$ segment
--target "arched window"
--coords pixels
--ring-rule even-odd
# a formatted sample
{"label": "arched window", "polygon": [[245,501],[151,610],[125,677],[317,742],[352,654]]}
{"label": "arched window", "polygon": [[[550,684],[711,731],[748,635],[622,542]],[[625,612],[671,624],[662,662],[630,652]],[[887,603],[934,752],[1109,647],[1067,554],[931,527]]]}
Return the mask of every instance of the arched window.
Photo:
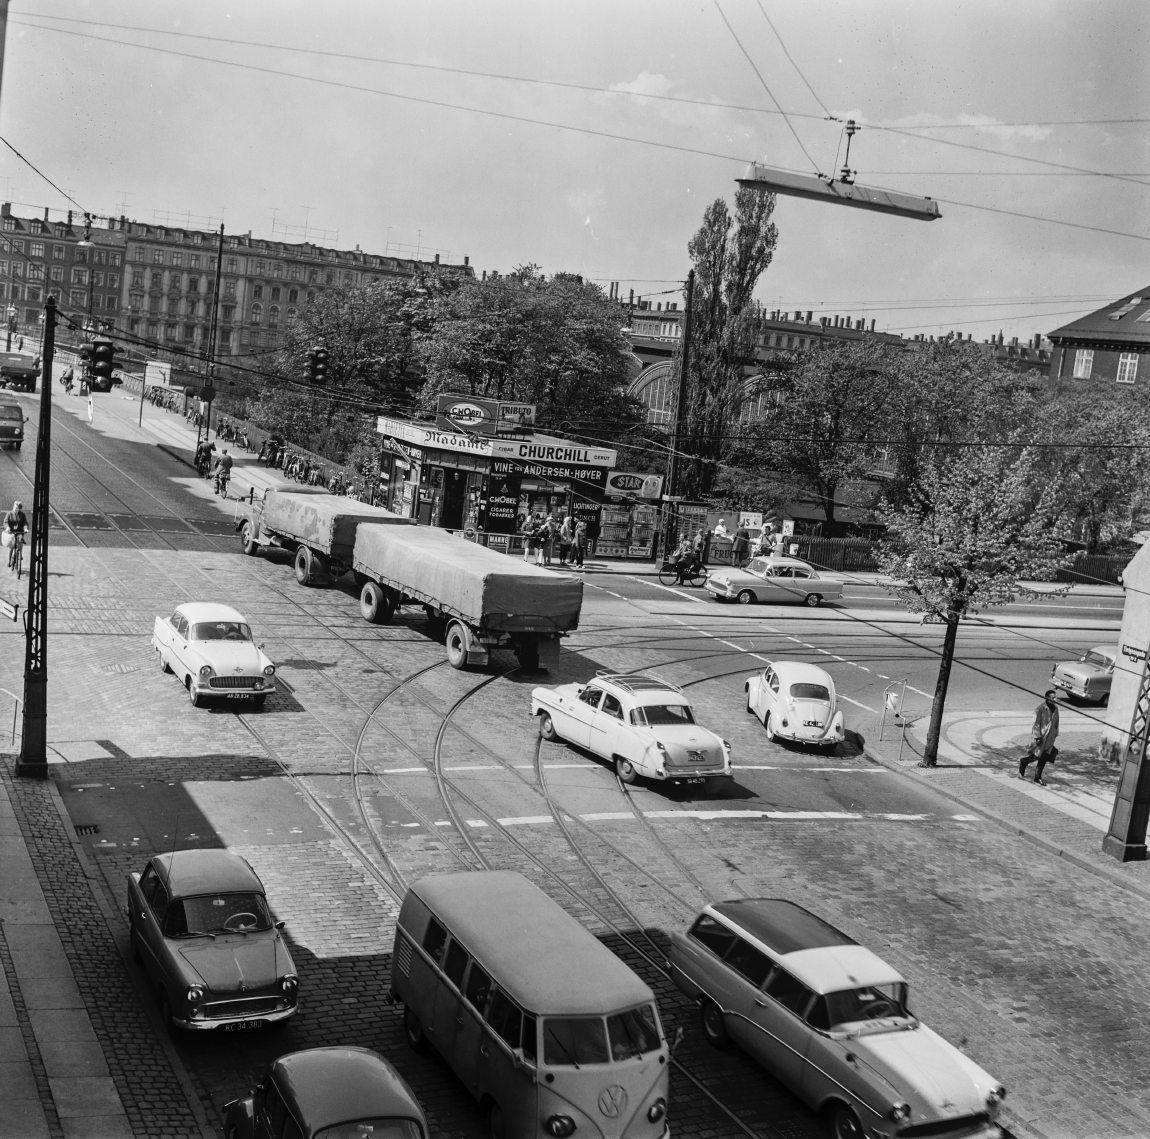
{"label": "arched window", "polygon": [[277,328],[279,324],[280,312],[279,306],[275,305],[271,305],[268,314],[268,324],[269,328]]}
{"label": "arched window", "polygon": [[259,303],[254,303],[251,308],[251,324],[257,326],[262,323],[263,306]]}

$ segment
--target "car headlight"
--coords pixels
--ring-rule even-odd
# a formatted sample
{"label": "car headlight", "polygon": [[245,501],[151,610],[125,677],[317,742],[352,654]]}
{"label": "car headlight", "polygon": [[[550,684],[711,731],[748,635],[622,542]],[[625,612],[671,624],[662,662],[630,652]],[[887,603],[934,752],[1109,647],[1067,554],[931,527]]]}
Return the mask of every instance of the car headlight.
{"label": "car headlight", "polygon": [[298,978],[294,975],[285,975],[281,980],[281,989],[286,995],[291,996],[295,994],[298,990]]}
{"label": "car headlight", "polygon": [[900,1102],[895,1104],[892,1108],[890,1114],[893,1120],[901,1123],[910,1117],[911,1111],[910,1105],[904,1102]]}
{"label": "car headlight", "polygon": [[666,1101],[660,1097],[654,1101],[648,1109],[646,1116],[649,1122],[656,1123],[663,1119],[666,1114]]}
{"label": "car headlight", "polygon": [[568,1116],[558,1114],[549,1117],[545,1123],[545,1129],[548,1136],[564,1137],[571,1136],[576,1129],[575,1121]]}
{"label": "car headlight", "polygon": [[275,667],[273,664],[269,664],[263,668],[263,672],[264,676],[269,677],[274,676],[275,672]]}
{"label": "car headlight", "polygon": [[204,993],[203,988],[196,985],[187,987],[185,997],[188,1003],[193,1005],[197,1004],[202,1000]]}
{"label": "car headlight", "polygon": [[989,1109],[995,1109],[1004,1099],[1006,1095],[1006,1090],[1002,1085],[998,1085],[988,1093],[986,1101]]}
{"label": "car headlight", "polygon": [[668,750],[661,741],[657,741],[656,745],[659,752],[664,761],[670,761],[670,756]]}
{"label": "car headlight", "polygon": [[213,669],[209,664],[203,664],[199,670],[199,675],[202,677],[208,677],[212,675]]}
{"label": "car headlight", "polygon": [[258,690],[264,688],[264,681],[262,677],[256,677],[253,683],[253,687]]}

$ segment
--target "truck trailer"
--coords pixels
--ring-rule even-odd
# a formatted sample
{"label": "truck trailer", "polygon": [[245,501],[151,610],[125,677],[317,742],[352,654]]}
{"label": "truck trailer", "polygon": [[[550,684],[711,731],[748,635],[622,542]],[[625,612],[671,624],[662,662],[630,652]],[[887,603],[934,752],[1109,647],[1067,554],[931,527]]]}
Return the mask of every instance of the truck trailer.
{"label": "truck trailer", "polygon": [[561,636],[578,627],[584,583],[573,575],[561,574],[512,558],[442,530],[425,526],[407,527],[367,523],[357,528],[351,566],[360,590],[360,611],[367,621],[386,624],[401,605],[419,605],[425,610],[433,636],[445,642],[449,663],[456,668],[487,665],[492,649],[513,650],[522,668],[530,673],[557,660]]}
{"label": "truck trailer", "polygon": [[372,506],[316,488],[301,488],[289,490],[268,489],[261,499],[256,499],[238,516],[237,526],[244,554],[255,556],[262,547],[278,547],[294,553],[294,571],[298,583],[310,586],[329,583],[351,569],[353,547],[357,530],[362,524],[414,526],[416,520],[401,517],[385,509]]}

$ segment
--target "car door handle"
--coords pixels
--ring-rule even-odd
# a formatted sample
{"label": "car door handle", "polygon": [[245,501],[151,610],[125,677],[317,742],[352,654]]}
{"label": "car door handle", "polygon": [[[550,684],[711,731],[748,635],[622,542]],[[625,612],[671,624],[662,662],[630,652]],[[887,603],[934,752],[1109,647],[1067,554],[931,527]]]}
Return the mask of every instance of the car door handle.
{"label": "car door handle", "polygon": [[759,1008],[768,1008],[768,1002],[764,1000],[757,998],[753,1000],[754,1005]]}
{"label": "car door handle", "polygon": [[457,1027],[461,1027],[464,1023],[464,1017],[461,1015],[457,1017],[455,1022]]}
{"label": "car door handle", "polygon": [[489,1057],[490,1053],[489,1048],[486,1042],[485,1042],[479,1046],[479,1054],[484,1057]]}

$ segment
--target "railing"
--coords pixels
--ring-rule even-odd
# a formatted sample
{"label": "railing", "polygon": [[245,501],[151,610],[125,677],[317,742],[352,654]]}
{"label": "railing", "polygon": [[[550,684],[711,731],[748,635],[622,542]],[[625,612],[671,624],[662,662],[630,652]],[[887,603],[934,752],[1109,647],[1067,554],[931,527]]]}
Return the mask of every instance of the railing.
{"label": "railing", "polygon": [[0,688],[0,695],[7,696],[11,698],[13,702],[13,713],[10,743],[14,746],[16,739],[16,727],[20,709],[22,706],[22,700],[14,693],[4,688]]}

